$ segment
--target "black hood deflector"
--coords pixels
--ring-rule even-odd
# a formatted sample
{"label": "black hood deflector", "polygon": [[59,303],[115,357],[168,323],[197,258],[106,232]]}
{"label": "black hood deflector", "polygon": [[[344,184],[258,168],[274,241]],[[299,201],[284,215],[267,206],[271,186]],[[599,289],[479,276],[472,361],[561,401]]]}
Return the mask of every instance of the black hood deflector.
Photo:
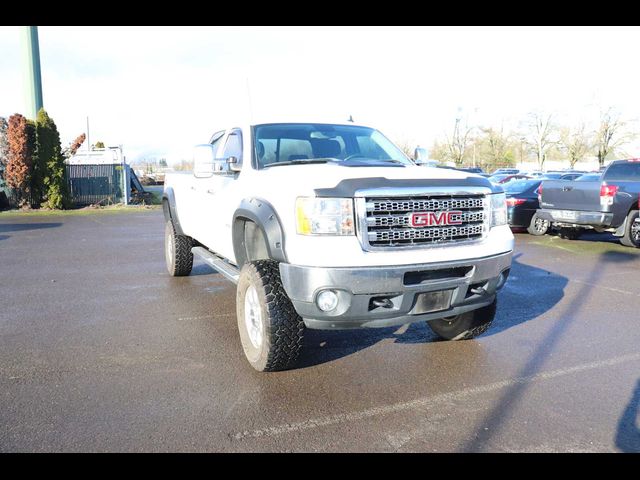
{"label": "black hood deflector", "polygon": [[503,193],[502,187],[495,185],[485,178],[476,176],[456,179],[388,179],[384,177],[378,177],[347,179],[340,181],[335,187],[314,189],[316,196],[321,197],[341,197],[345,198],[354,197],[356,190],[382,188],[419,188],[423,187],[427,188],[440,187],[485,187],[490,189],[492,193]]}

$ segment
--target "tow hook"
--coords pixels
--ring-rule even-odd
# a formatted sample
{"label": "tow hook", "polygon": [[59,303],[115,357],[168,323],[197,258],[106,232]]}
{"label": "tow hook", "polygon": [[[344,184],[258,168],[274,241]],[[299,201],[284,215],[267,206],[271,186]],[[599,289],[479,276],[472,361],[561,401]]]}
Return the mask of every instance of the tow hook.
{"label": "tow hook", "polygon": [[377,307],[386,308],[393,308],[393,302],[388,298],[381,298],[379,299],[374,299],[372,300],[372,304]]}
{"label": "tow hook", "polygon": [[480,287],[472,288],[470,290],[471,293],[478,295],[483,295],[487,293],[487,292],[481,285]]}

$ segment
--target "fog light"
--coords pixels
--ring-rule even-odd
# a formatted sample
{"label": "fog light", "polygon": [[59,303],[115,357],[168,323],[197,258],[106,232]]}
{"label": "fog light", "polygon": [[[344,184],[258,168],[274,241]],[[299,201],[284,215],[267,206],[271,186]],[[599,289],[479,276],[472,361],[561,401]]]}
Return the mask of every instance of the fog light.
{"label": "fog light", "polygon": [[319,309],[325,312],[328,312],[333,310],[337,307],[338,303],[338,296],[334,291],[330,290],[324,290],[318,294],[316,299],[316,303]]}

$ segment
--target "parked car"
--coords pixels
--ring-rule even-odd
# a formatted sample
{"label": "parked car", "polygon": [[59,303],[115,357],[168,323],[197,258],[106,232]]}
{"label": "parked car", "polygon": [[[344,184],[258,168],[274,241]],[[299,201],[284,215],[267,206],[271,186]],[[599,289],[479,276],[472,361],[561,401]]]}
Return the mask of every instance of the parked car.
{"label": "parked car", "polygon": [[[377,129],[355,124],[286,123],[247,124],[217,131],[207,143],[195,146],[193,175],[167,174],[163,195],[165,226],[164,256],[170,276],[187,276],[191,271],[195,254],[235,284],[236,318],[240,342],[247,360],[258,372],[292,368],[301,350],[305,328],[330,330],[401,325],[412,322],[426,322],[437,335],[450,341],[472,338],[486,331],[496,315],[496,295],[508,279],[515,240],[508,226],[504,190],[483,178],[453,170],[418,167]],[[190,283],[179,282],[180,291]]]}
{"label": "parked car", "polygon": [[507,202],[508,223],[513,228],[521,228],[526,229],[531,235],[544,235],[549,228],[550,222],[536,217],[536,212],[539,207],[538,193],[542,180],[538,179],[512,181],[504,186]]}
{"label": "parked car", "polygon": [[544,176],[544,172],[540,171],[527,171],[523,172],[518,172],[524,175],[526,175],[533,178],[538,178]]}
{"label": "parked car", "polygon": [[481,167],[464,167],[459,169],[459,170],[464,171],[471,173],[480,174],[480,175],[485,173],[484,172]]}
{"label": "parked car", "polygon": [[540,208],[535,215],[560,228],[561,236],[572,239],[577,238],[586,228],[600,232],[607,231],[620,238],[621,243],[627,246],[640,247],[640,160],[613,160],[600,177],[589,173],[587,178],[572,182],[560,181],[544,181],[540,188]]}
{"label": "parked car", "polygon": [[493,175],[506,174],[517,174],[521,172],[517,169],[513,168],[500,168],[495,170],[492,174]]}
{"label": "parked car", "polygon": [[568,173],[564,174],[559,177],[560,180],[567,180],[572,181],[580,177],[585,173],[581,172],[579,173]]}
{"label": "parked car", "polygon": [[580,176],[573,181],[579,182],[590,181],[596,181],[600,179],[602,175],[602,174],[598,172],[599,173],[587,173]]}
{"label": "parked car", "polygon": [[525,175],[519,174],[502,174],[500,175],[494,175],[488,178],[492,183],[500,185],[506,184],[513,181],[530,179],[531,177]]}
{"label": "parked car", "polygon": [[547,180],[558,180],[565,174],[561,172],[546,172],[540,177],[539,178]]}

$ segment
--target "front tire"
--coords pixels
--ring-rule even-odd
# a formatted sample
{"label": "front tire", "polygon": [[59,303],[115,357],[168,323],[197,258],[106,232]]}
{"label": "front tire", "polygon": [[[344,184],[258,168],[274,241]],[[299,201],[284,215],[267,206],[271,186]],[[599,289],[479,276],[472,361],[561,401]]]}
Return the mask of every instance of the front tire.
{"label": "front tire", "polygon": [[464,340],[473,338],[478,336],[485,332],[490,326],[496,314],[497,302],[496,298],[490,305],[475,310],[451,317],[447,317],[442,319],[432,320],[427,322],[432,331],[445,340]]}
{"label": "front tire", "polygon": [[193,244],[191,237],[177,234],[171,221],[167,221],[165,228],[165,257],[167,269],[171,276],[188,276],[191,272],[193,264],[193,254],[191,251]]}
{"label": "front tire", "polygon": [[535,236],[541,236],[546,234],[550,227],[550,222],[541,218],[535,212],[531,219],[530,225],[527,228],[528,233]]}
{"label": "front tire", "polygon": [[623,245],[631,247],[640,248],[640,222],[636,221],[639,216],[639,210],[631,210],[627,216],[625,232],[623,236],[619,239]]}
{"label": "front tire", "polygon": [[254,369],[263,372],[284,370],[290,368],[295,364],[303,344],[304,322],[295,310],[282,285],[278,262],[270,260],[259,260],[245,264],[240,272],[236,298],[237,320],[241,343],[247,359]]}

